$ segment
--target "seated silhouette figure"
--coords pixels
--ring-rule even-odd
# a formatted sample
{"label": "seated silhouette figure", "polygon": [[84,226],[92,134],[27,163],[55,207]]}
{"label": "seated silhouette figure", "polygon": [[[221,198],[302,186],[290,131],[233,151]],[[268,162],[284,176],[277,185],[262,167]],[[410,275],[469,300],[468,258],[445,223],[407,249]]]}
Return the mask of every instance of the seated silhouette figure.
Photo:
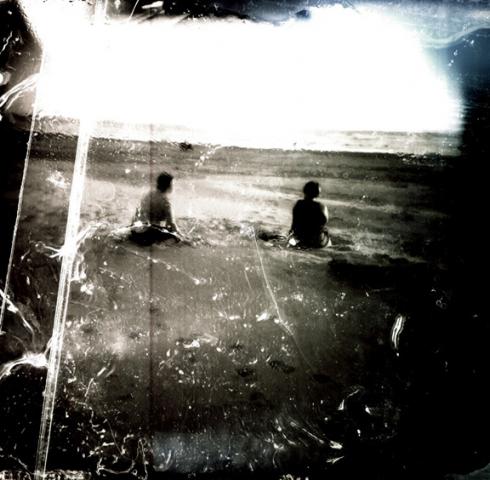
{"label": "seated silhouette figure", "polygon": [[292,223],[289,235],[289,245],[304,248],[321,248],[327,246],[329,242],[329,236],[327,228],[328,218],[328,211],[322,203],[315,200],[319,196],[321,191],[319,183],[314,181],[309,181],[303,186],[304,199],[298,200],[293,208],[292,215]]}
{"label": "seated silhouette figure", "polygon": [[170,173],[162,172],[158,176],[155,188],[146,193],[142,199],[139,207],[136,212],[131,229],[131,240],[141,245],[149,245],[162,241],[171,240],[178,242],[183,238],[177,227],[173,218],[169,196],[172,190],[173,177]]}

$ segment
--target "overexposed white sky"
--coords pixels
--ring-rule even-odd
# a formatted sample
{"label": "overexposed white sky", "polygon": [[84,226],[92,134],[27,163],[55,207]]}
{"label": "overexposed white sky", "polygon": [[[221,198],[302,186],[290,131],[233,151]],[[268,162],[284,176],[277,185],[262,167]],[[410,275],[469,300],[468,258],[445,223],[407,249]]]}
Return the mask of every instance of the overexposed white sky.
{"label": "overexposed white sky", "polygon": [[43,44],[46,54],[38,91],[38,102],[42,115],[76,117],[90,115],[93,119],[135,123],[151,123],[168,127],[182,126],[196,132],[196,136],[218,144],[255,144],[287,147],[313,132],[338,131],[403,131],[458,132],[461,121],[461,101],[457,90],[426,54],[415,31],[409,29],[387,13],[334,6],[313,10],[311,20],[290,22],[278,26],[235,20],[212,21],[207,19],[178,23],[168,18],[142,23],[123,21],[93,25],[79,5],[55,0],[45,3],[25,0],[25,8]]}

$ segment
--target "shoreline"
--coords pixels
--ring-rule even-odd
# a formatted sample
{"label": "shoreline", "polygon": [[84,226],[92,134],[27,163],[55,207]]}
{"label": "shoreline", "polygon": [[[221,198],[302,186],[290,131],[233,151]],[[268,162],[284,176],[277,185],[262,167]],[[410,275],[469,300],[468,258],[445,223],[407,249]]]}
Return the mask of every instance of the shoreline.
{"label": "shoreline", "polygon": [[[281,152],[285,154],[293,154],[297,153],[343,155],[358,154],[370,157],[380,155],[437,158],[457,158],[460,154],[460,132],[418,132],[344,131],[306,132],[304,137],[332,138],[332,148],[320,147],[329,143],[318,140],[313,140],[300,147],[293,147],[287,144],[283,147],[222,144],[215,142],[199,140],[199,136],[192,142],[193,131],[186,132],[178,127],[174,128],[149,125],[131,125],[111,126],[111,128],[122,128],[129,129],[133,128],[135,132],[148,130],[150,134],[143,136],[135,134],[133,138],[113,132],[107,131],[108,127],[99,121],[94,130],[93,140],[112,142],[119,144],[130,143],[136,145],[154,144],[159,145],[186,145],[196,148],[233,151],[242,150],[249,150],[265,152]],[[74,139],[78,138],[78,120],[70,119],[40,118],[34,135],[41,136]],[[12,124],[12,129],[19,132],[28,133],[30,129],[30,121],[23,117]],[[432,148],[421,148],[420,142],[429,142],[432,136]],[[383,145],[369,146],[373,139],[383,140]],[[398,150],[386,146],[399,143]],[[153,132],[160,129],[158,136]],[[52,121],[54,126],[47,122]]]}

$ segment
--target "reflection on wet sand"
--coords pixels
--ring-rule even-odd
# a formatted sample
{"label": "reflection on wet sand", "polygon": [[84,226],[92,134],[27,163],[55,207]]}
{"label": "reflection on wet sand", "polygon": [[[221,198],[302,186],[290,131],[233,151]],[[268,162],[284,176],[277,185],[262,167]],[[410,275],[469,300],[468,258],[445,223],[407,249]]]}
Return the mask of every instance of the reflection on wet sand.
{"label": "reflection on wet sand", "polygon": [[[437,287],[447,262],[444,230],[449,209],[444,182],[453,167],[452,159],[380,155],[269,151],[223,148],[198,161],[209,149],[204,146],[182,149],[178,144],[119,142],[116,158],[111,140],[95,139],[91,143],[81,216],[82,222],[68,314],[49,464],[91,465],[100,473],[126,472],[131,466],[143,475],[151,452],[151,469],[182,474],[226,471],[287,473],[300,465],[319,471],[339,466],[362,445],[389,444],[398,429],[403,402],[399,397],[403,379],[393,372],[397,356],[403,353],[410,330],[411,300]],[[25,210],[17,250],[15,299],[36,318],[51,318],[56,296],[58,266],[72,166],[69,137],[56,138],[57,159],[45,147],[54,138],[48,135],[37,137],[28,178]],[[129,226],[139,201],[157,171],[170,169],[178,180],[171,199],[181,230],[193,240],[193,245],[156,244],[145,248],[128,240]],[[301,251],[289,248],[284,240],[291,221],[291,210],[304,183],[311,178],[319,179],[328,198],[332,247]],[[47,344],[31,344],[11,311],[8,328],[24,341],[20,351],[41,353]],[[44,339],[49,339],[50,323],[41,323]],[[408,318],[406,323],[392,335],[401,315]],[[79,434],[71,439],[67,435],[76,424]]]}

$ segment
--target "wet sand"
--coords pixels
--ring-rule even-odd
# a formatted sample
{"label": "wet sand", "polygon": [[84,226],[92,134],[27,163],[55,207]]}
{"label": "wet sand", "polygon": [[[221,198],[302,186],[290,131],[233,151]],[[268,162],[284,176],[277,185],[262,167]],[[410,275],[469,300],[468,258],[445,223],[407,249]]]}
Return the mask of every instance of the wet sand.
{"label": "wet sand", "polygon": [[[132,461],[137,470],[151,450],[153,470],[175,474],[255,474],[259,473],[311,475],[337,469],[361,448],[390,444],[396,440],[405,403],[400,392],[405,381],[398,358],[406,338],[394,335],[392,329],[398,318],[410,319],[414,299],[438,288],[448,264],[447,228],[451,206],[446,182],[457,159],[370,154],[264,151],[246,149],[199,147],[184,151],[176,144],[99,141],[92,144],[80,228],[88,233],[80,248],[68,313],[51,459],[53,466],[96,468],[101,472],[124,471]],[[10,318],[10,332],[23,340],[25,351],[42,351],[50,334],[60,261],[50,257],[62,243],[74,148],[72,140],[57,138],[55,152],[45,146],[54,139],[48,136],[36,139],[27,184],[13,280],[15,297],[26,317],[36,319],[38,326],[34,339]],[[193,245],[139,247],[124,239],[121,228],[128,225],[139,200],[161,168],[172,171],[176,178],[172,202],[179,227],[193,239]],[[264,232],[288,233],[291,210],[306,180],[319,180],[323,190],[321,201],[328,205],[333,246],[319,251],[296,251],[280,241],[262,241]],[[77,436],[66,435],[77,424]]]}

